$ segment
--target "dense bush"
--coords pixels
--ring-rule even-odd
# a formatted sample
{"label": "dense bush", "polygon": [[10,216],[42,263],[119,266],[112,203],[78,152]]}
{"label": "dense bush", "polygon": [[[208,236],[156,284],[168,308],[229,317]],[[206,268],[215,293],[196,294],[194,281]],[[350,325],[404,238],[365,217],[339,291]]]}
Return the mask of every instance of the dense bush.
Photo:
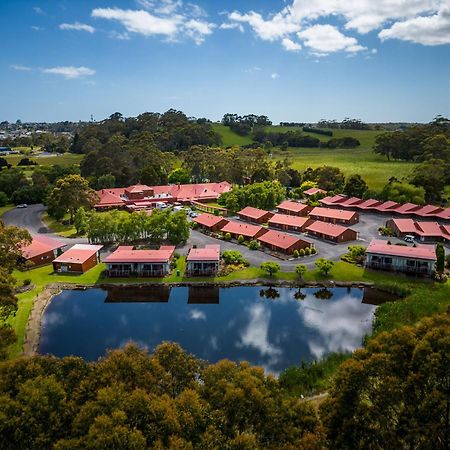
{"label": "dense bush", "polygon": [[249,265],[248,261],[242,256],[241,252],[240,252],[236,250],[228,250],[223,252],[222,257],[226,265],[227,264],[236,264],[234,265],[241,264],[247,266]]}
{"label": "dense bush", "polygon": [[303,126],[303,131],[306,132],[311,132],[322,135],[328,136],[332,136],[333,134],[334,133],[330,130],[325,130],[317,128],[307,127]]}

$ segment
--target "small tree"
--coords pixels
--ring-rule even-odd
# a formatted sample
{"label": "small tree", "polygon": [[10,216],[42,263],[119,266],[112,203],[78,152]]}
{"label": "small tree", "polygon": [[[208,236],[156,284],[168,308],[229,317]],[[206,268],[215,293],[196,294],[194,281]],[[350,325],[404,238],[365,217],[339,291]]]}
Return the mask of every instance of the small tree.
{"label": "small tree", "polygon": [[242,235],[239,235],[237,241],[238,239],[238,243],[241,244],[243,243],[245,239],[244,238]]}
{"label": "small tree", "polygon": [[253,240],[249,242],[248,248],[251,250],[258,250],[260,246],[260,244],[257,240]]}
{"label": "small tree", "polygon": [[313,255],[317,253],[317,251],[315,247],[311,247],[310,250],[311,255]]}
{"label": "small tree", "polygon": [[306,247],[305,250],[305,255],[308,256],[311,254],[311,250],[310,247]]}
{"label": "small tree", "polygon": [[299,264],[295,266],[295,271],[298,276],[302,279],[306,273],[307,271],[307,266],[302,264]]}
{"label": "small tree", "polygon": [[319,258],[315,263],[316,266],[319,271],[322,275],[327,276],[333,267],[334,266],[334,262],[323,258]]}
{"label": "small tree", "polygon": [[268,273],[269,276],[272,276],[279,272],[280,268],[280,266],[278,263],[270,262],[265,262],[260,265],[261,270],[262,270]]}
{"label": "small tree", "polygon": [[74,225],[76,230],[78,234],[81,234],[86,232],[88,220],[88,216],[84,208],[80,206],[77,210],[74,217]]}
{"label": "small tree", "polygon": [[299,254],[300,257],[304,257],[305,255],[305,251],[304,249],[300,249]]}
{"label": "small tree", "polygon": [[436,271],[440,274],[444,273],[445,265],[445,251],[443,246],[440,242],[436,247],[436,259],[437,257],[436,266]]}
{"label": "small tree", "polygon": [[230,241],[231,239],[232,238],[230,233],[228,232],[226,233],[225,233],[224,237],[223,237],[225,241]]}

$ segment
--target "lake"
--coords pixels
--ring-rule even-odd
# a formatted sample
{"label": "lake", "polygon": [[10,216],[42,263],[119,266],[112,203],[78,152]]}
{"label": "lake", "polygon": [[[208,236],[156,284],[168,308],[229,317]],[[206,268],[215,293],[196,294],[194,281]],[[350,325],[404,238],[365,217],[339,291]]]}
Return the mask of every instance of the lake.
{"label": "lake", "polygon": [[219,288],[215,287],[162,287],[156,287],[67,290],[54,297],[43,315],[39,353],[59,356],[76,355],[90,361],[95,360],[104,355],[107,349],[120,347],[131,340],[151,350],[163,341],[178,342],[186,351],[211,362],[226,358],[236,361],[246,360],[252,364],[264,367],[266,371],[277,374],[287,367],[306,361],[318,359],[331,352],[349,352],[361,346],[363,337],[370,333],[375,308],[373,304],[374,290],[354,288],[273,288],[260,286]]}

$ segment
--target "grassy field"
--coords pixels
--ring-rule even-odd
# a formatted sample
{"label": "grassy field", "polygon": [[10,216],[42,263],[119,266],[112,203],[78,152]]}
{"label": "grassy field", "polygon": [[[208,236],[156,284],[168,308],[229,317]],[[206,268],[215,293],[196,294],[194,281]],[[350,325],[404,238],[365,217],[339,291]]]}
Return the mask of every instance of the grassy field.
{"label": "grassy field", "polygon": [[[13,275],[20,286],[28,278],[34,286],[34,290],[18,295],[19,303],[19,308],[15,316],[8,322],[13,326],[18,338],[17,342],[10,348],[9,355],[14,358],[20,355],[24,341],[27,322],[37,295],[42,292],[46,285],[57,282],[87,285],[95,285],[105,283],[125,284],[142,283],[147,281],[141,278],[111,279],[102,278],[102,273],[105,268],[104,264],[100,264],[83,275],[61,274],[54,273],[51,264],[28,271],[15,271]],[[415,289],[415,295],[425,294],[425,299],[432,285],[428,282],[416,281],[406,277],[398,276],[372,271],[367,271],[360,267],[354,266],[344,262],[337,262],[334,266],[329,276],[325,277],[316,270],[308,271],[304,277],[305,281],[321,281],[326,280],[379,282],[394,281],[398,283],[409,285]],[[276,280],[296,281],[299,277],[293,272],[281,272],[272,277],[268,277],[266,273],[256,267],[250,267],[230,274],[224,277],[187,279],[184,275],[186,265],[184,256],[177,259],[177,266],[168,277],[157,279],[152,279],[151,282],[173,283],[186,281],[207,282],[227,282],[260,279],[265,280],[269,283]],[[440,297],[440,285],[434,289],[435,296]],[[450,301],[447,295],[442,298],[447,298],[446,302]]]}
{"label": "grassy field", "polygon": [[[58,165],[65,166],[73,164],[79,164],[83,156],[84,155],[66,153],[66,154],[51,156],[40,157],[38,156],[30,157],[31,160],[36,161],[40,165],[44,166],[49,165]],[[23,158],[29,156],[21,155],[10,155],[5,157],[5,158],[9,163],[15,166]]]}
{"label": "grassy field", "polygon": [[[42,216],[42,220],[49,229],[54,233],[64,237],[76,237],[78,236],[75,228],[73,224],[67,225],[64,224],[51,217],[45,212]],[[63,220],[68,220],[69,216],[67,213]]]}
{"label": "grassy field", "polygon": [[252,143],[253,139],[249,136],[241,136],[235,133],[229,129],[229,127],[219,124],[216,123],[212,124],[213,130],[221,135],[222,139],[222,143],[224,147],[235,146],[247,145]]}
{"label": "grassy field", "polygon": [[6,205],[1,207],[0,208],[0,218],[8,211],[16,207],[13,205]]}

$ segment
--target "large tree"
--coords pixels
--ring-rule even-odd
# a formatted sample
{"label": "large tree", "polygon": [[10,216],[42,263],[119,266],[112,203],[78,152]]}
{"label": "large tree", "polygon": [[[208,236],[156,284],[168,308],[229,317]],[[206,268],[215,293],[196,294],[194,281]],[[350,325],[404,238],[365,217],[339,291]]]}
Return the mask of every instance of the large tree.
{"label": "large tree", "polygon": [[71,222],[73,220],[77,209],[81,207],[90,208],[98,201],[98,197],[94,190],[91,189],[87,180],[78,175],[69,175],[57,181],[55,187],[51,192],[48,198],[48,210],[49,214],[57,219],[62,219],[66,213],[69,213]]}

